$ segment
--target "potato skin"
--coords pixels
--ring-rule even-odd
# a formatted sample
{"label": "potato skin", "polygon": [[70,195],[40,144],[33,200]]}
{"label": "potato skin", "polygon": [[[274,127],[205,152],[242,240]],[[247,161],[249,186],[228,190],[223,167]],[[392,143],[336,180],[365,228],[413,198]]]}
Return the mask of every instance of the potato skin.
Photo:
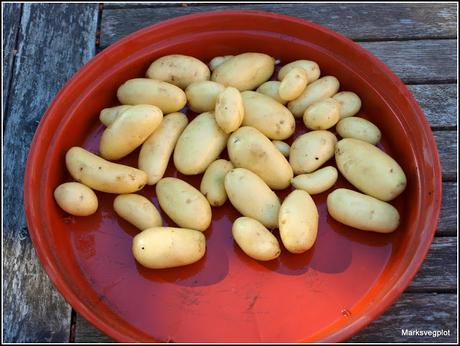
{"label": "potato skin", "polygon": [[224,132],[228,134],[238,129],[243,121],[244,115],[243,99],[238,89],[231,87],[227,87],[224,91],[219,94],[216,101],[215,110],[215,117],[216,121],[219,126]]}
{"label": "potato skin", "polygon": [[179,226],[184,228],[188,228],[200,231],[204,231],[210,226],[212,214],[210,205],[206,198],[196,188],[184,181],[176,178],[168,177],[160,180],[156,185],[156,194],[161,207],[164,212]]}
{"label": "potato skin", "polygon": [[278,80],[283,80],[290,71],[295,68],[300,68],[304,69],[307,74],[308,83],[312,83],[317,80],[320,76],[320,70],[319,66],[316,62],[308,60],[297,60],[283,66],[280,70],[278,74]]}
{"label": "potato skin", "polygon": [[313,82],[308,85],[300,96],[294,100],[289,102],[287,107],[293,113],[294,117],[298,118],[302,117],[307,107],[318,101],[320,101],[331,97],[339,91],[340,84],[337,78],[333,76],[325,76]]}
{"label": "potato skin", "polygon": [[371,144],[363,141],[351,138],[346,138],[339,141],[336,146],[335,152],[335,156],[337,167],[344,177],[354,186],[363,193],[384,201],[391,201],[403,192],[407,184],[407,180],[404,172],[397,162],[387,154],[378,148]]}
{"label": "potato skin", "polygon": [[216,103],[217,98],[220,93],[225,90],[224,86],[218,83],[211,81],[200,81],[192,83],[187,87],[185,91],[188,102],[189,108],[193,111],[197,113],[207,112],[214,111]]}
{"label": "potato skin", "polygon": [[279,151],[287,158],[289,157],[290,151],[290,145],[285,142],[277,140],[273,140],[272,142]]}
{"label": "potato skin", "polygon": [[279,94],[282,99],[289,101],[291,101],[299,97],[306,87],[308,83],[308,77],[306,72],[303,68],[297,67],[290,70],[282,80],[279,89]]}
{"label": "potato skin", "polygon": [[270,97],[253,91],[246,91],[242,93],[244,112],[243,126],[250,126],[257,129],[270,139],[283,140],[291,136],[295,130],[295,121],[294,117],[288,109]]}
{"label": "potato skin", "polygon": [[287,100],[282,99],[279,94],[279,89],[281,82],[277,81],[267,81],[261,85],[257,88],[256,92],[263,94],[270,97],[279,103],[283,105],[287,104]]}
{"label": "potato skin", "polygon": [[277,196],[265,183],[261,178],[249,170],[242,168],[235,168],[226,174],[224,184],[229,199],[233,206],[244,216],[250,217],[260,222],[267,228],[275,228],[278,224],[278,214],[280,206],[280,202]]}
{"label": "potato skin", "polygon": [[335,190],[327,196],[327,209],[332,218],[344,224],[361,230],[370,231],[381,233],[389,233],[395,231],[399,225],[400,219],[399,211],[390,204],[372,197],[352,190],[340,188]]}
{"label": "potato skin", "polygon": [[337,123],[336,129],[337,133],[343,138],[352,138],[364,141],[374,145],[380,141],[381,137],[381,133],[377,126],[365,119],[358,117],[353,116],[353,117],[344,118]]}
{"label": "potato skin", "polygon": [[232,228],[232,234],[235,241],[242,250],[251,258],[262,261],[268,261],[279,257],[281,251],[279,243],[276,237],[262,224],[257,220],[247,217],[240,217],[234,221]]}
{"label": "potato skin", "polygon": [[339,102],[340,106],[340,119],[353,116],[358,113],[360,109],[362,104],[361,100],[357,94],[353,92],[349,91],[342,91],[334,95],[332,98]]}
{"label": "potato skin", "polygon": [[119,105],[121,106],[117,106],[108,108],[104,108],[100,113],[99,119],[107,127],[114,122],[117,117],[125,111],[129,109],[134,106],[126,105]]}
{"label": "potato skin", "polygon": [[269,79],[273,73],[275,60],[271,56],[260,53],[252,53],[250,52],[237,55],[225,61],[221,64],[212,72],[211,79],[225,86],[231,86],[236,88],[241,91],[254,89]]}
{"label": "potato skin", "polygon": [[204,236],[201,232],[190,229],[170,227],[154,227],[145,230],[136,235],[133,239],[132,246],[132,252],[137,262],[145,267],[153,269],[160,269],[178,267],[194,263],[201,259],[204,255],[206,250],[206,241]]}
{"label": "potato skin", "polygon": [[186,115],[176,111],[165,116],[159,126],[147,139],[143,144],[140,151],[138,161],[138,167],[146,173],[148,177],[147,185],[155,185],[163,176],[165,172],[177,141],[180,135],[187,125],[188,123],[188,119]]}
{"label": "potato skin", "polygon": [[206,170],[202,178],[200,189],[201,193],[206,197],[209,202],[211,206],[216,207],[222,206],[227,200],[227,195],[224,184],[225,176],[228,172],[234,168],[232,163],[228,161],[223,159],[219,159],[210,164]]}
{"label": "potato skin", "polygon": [[228,136],[218,125],[215,119],[214,113],[208,112],[201,114],[192,120],[184,130],[177,141],[173,156],[174,164],[178,171],[184,174],[191,175],[203,173],[210,164],[215,161],[225,147],[227,142]]}
{"label": "potato skin", "polygon": [[213,71],[220,65],[226,61],[234,57],[234,55],[226,55],[224,56],[218,56],[213,58],[209,63],[209,67],[211,71]]}
{"label": "potato skin", "polygon": [[80,147],[72,147],[67,151],[65,159],[67,168],[69,172],[75,180],[82,183],[95,190],[103,192],[120,194],[127,193],[131,193],[139,190],[143,188],[147,181],[147,175],[141,170],[128,166],[107,161],[100,157]]}
{"label": "potato skin", "polygon": [[207,65],[195,57],[178,54],[174,54],[161,57],[154,61],[149,67],[146,73],[146,77],[153,79],[167,82],[177,86],[182,89],[187,88],[191,83],[199,81],[210,80],[210,71]]}
{"label": "potato skin", "polygon": [[311,173],[307,174],[302,174],[295,177],[291,180],[291,185],[297,189],[303,190],[312,195],[321,193],[331,188],[336,182],[338,178],[338,172],[336,168],[332,166],[328,166],[319,169]]}
{"label": "potato skin", "polygon": [[144,196],[136,194],[123,194],[117,196],[114,200],[113,207],[117,215],[124,219],[135,226],[141,231],[153,227],[158,227],[162,226],[162,222],[161,215],[153,204]]}
{"label": "potato skin", "polygon": [[157,106],[165,114],[176,112],[183,108],[185,105],[187,100],[184,91],[175,85],[166,82],[145,78],[135,78],[127,81],[118,88],[117,93],[118,100],[124,105],[129,105],[148,104]]}
{"label": "potato skin", "polygon": [[248,169],[255,173],[272,189],[283,189],[289,186],[290,180],[293,176],[293,171],[287,160],[283,155],[268,138],[264,136],[261,132],[254,128],[245,126],[239,129],[230,136],[227,146],[229,157],[234,166]]}
{"label": "potato skin", "polygon": [[163,119],[163,115],[161,111],[158,107],[150,105],[136,105],[122,112],[103,132],[100,142],[99,150],[102,157],[108,160],[117,160],[129,154],[142,144],[155,130],[159,126]]}
{"label": "potato skin", "polygon": [[334,156],[334,149],[337,139],[333,133],[325,130],[317,130],[315,131],[311,131],[298,137],[292,144],[290,152],[289,161],[295,175],[306,173],[311,173],[323,165],[327,161]]}
{"label": "potato skin", "polygon": [[70,182],[59,185],[54,192],[54,197],[59,207],[68,213],[75,216],[87,216],[93,214],[98,209],[98,200],[96,194],[90,188],[83,184],[75,182]]}
{"label": "potato skin", "polygon": [[302,190],[294,190],[287,196],[281,205],[279,212],[279,231],[283,244],[290,253],[302,253],[310,249],[314,244],[316,240],[318,229],[318,224],[319,216],[317,208],[313,200],[309,194]]}
{"label": "potato skin", "polygon": [[332,98],[329,98],[316,102],[307,107],[304,113],[303,117],[303,121],[306,127],[311,130],[325,130],[330,128],[337,124],[340,118],[340,104]]}

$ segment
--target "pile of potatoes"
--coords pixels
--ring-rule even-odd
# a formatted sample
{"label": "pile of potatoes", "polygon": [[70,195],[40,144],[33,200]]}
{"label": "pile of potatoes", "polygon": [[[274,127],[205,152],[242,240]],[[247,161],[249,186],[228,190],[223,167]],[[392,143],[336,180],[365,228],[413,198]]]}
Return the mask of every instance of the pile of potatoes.
{"label": "pile of potatoes", "polygon": [[[298,60],[285,65],[278,71],[278,81],[270,80],[275,70],[275,59],[263,53],[244,53],[239,55],[216,57],[207,65],[194,57],[182,55],[168,55],[155,60],[146,71],[146,78],[129,79],[117,89],[117,97],[121,105],[100,111],[100,120],[106,127],[101,137],[98,156],[78,146],[67,150],[65,161],[68,170],[75,181],[62,184],[55,189],[54,196],[59,206],[68,213],[79,216],[92,215],[98,208],[97,197],[93,190],[117,194],[113,206],[115,213],[142,231],[133,238],[132,251],[137,262],[148,268],[167,268],[185,265],[198,261],[206,252],[206,241],[203,233],[211,224],[213,207],[221,206],[228,200],[243,215],[234,221],[232,232],[235,241],[248,256],[261,261],[276,259],[281,253],[280,243],[271,231],[277,228],[285,249],[292,253],[303,253],[314,245],[318,230],[318,210],[311,196],[332,189],[340,172],[358,191],[340,188],[333,191],[327,196],[327,209],[331,217],[344,224],[358,229],[384,233],[392,232],[399,226],[399,212],[389,203],[406,188],[406,176],[397,162],[376,146],[382,135],[373,123],[356,116],[361,107],[361,99],[352,91],[340,91],[340,81],[333,76],[321,76],[318,64],[308,60]],[[178,227],[162,227],[161,215],[151,201],[136,193],[146,185],[155,185],[157,199],[162,209]],[[187,175],[203,174],[199,190],[183,180],[164,176],[171,157],[178,172]],[[137,168],[113,162],[130,154],[140,146]],[[294,134],[297,118],[302,118],[308,131],[294,140],[290,146],[284,141]],[[294,189],[282,202],[274,191],[286,189],[292,185]],[[181,111],[186,105],[198,114],[191,122]],[[338,170],[333,166],[321,167],[334,156]],[[226,147],[230,161],[219,158]],[[330,130],[334,127],[341,140]]]}

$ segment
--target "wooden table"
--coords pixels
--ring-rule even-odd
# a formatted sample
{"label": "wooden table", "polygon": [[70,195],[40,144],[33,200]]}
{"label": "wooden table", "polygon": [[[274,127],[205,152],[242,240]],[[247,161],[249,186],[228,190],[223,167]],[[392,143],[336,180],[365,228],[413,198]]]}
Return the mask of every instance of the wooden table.
{"label": "wooden table", "polygon": [[[89,324],[68,305],[50,282],[39,263],[28,234],[23,208],[23,178],[28,149],[38,122],[56,93],[73,74],[98,52],[131,32],[169,18],[196,12],[232,8],[264,10],[292,15],[321,24],[351,38],[383,60],[409,87],[422,107],[431,126],[438,145],[442,163],[443,185],[443,196],[440,222],[428,256],[414,280],[393,306],[377,320],[351,339],[350,342],[454,342],[457,338],[457,270],[456,266],[457,222],[457,179],[456,156],[457,142],[456,93],[457,81],[456,76],[457,10],[454,4],[239,4],[129,4],[4,4],[3,106],[4,116],[4,176],[3,267],[4,271],[3,342],[110,342],[111,340]],[[422,336],[401,336],[401,329],[449,330],[451,335],[437,338]]]}

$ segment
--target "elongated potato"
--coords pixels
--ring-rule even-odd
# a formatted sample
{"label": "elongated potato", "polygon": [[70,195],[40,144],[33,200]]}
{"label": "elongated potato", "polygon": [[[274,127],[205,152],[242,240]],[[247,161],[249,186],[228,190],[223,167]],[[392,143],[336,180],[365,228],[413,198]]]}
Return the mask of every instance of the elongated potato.
{"label": "elongated potato", "polygon": [[100,157],[80,147],[72,147],[67,151],[65,159],[67,168],[70,173],[75,180],[82,183],[95,190],[103,192],[121,194],[134,192],[142,189],[145,185],[147,181],[147,175],[141,170],[128,166],[107,161]]}
{"label": "elongated potato", "polygon": [[281,81],[279,88],[279,94],[282,99],[289,101],[293,100],[300,96],[306,87],[308,83],[308,77],[306,72],[303,68],[298,67],[291,69]]}
{"label": "elongated potato", "polygon": [[212,72],[211,79],[214,81],[227,86],[235,87],[241,91],[254,89],[271,78],[272,73],[273,75],[275,61],[271,56],[260,53],[244,53],[235,56],[225,61],[221,64]]}
{"label": "elongated potato", "polygon": [[142,145],[139,155],[138,163],[138,167],[146,173],[148,177],[147,184],[152,185],[156,184],[163,176],[165,172],[177,141],[180,135],[187,125],[188,123],[187,115],[177,112],[166,115],[159,126]]}
{"label": "elongated potato", "polygon": [[186,95],[181,89],[174,85],[166,82],[145,78],[136,78],[127,81],[118,88],[117,93],[118,100],[123,104],[126,105],[149,104],[157,106],[165,114],[176,112],[183,108],[186,103]]}
{"label": "elongated potato", "polygon": [[381,137],[381,133],[377,126],[365,119],[358,117],[350,117],[348,118],[344,118],[337,123],[336,130],[339,135],[343,138],[353,138],[367,142],[374,145],[380,141]]}
{"label": "elongated potato", "polygon": [[153,227],[158,227],[162,226],[162,222],[161,215],[153,204],[146,197],[136,194],[123,194],[118,196],[114,199],[113,208],[118,215],[142,231],[143,230]]}
{"label": "elongated potato", "polygon": [[187,88],[191,83],[199,81],[209,80],[210,76],[210,71],[206,64],[198,59],[191,56],[176,54],[161,57],[153,62],[149,67],[146,73],[146,77],[153,79],[167,82],[177,86],[183,89]]}
{"label": "elongated potato", "polygon": [[349,91],[343,91],[334,95],[332,98],[339,102],[340,106],[340,119],[353,116],[358,113],[361,107],[362,102],[358,95],[353,92]]}
{"label": "elongated potato", "polygon": [[103,132],[100,142],[99,150],[102,157],[108,160],[117,160],[127,155],[133,151],[139,146],[152,134],[162,121],[163,115],[161,111],[158,107],[151,105],[136,105],[126,110],[117,117]]}
{"label": "elongated potato", "polygon": [[173,157],[175,166],[180,173],[191,175],[203,173],[206,169],[220,154],[226,145],[228,135],[218,126],[213,113],[207,112],[201,114],[191,121],[180,136],[176,144]]}
{"label": "elongated potato", "polygon": [[59,185],[54,192],[54,197],[59,207],[71,215],[80,216],[87,216],[93,214],[98,209],[98,200],[96,194],[88,186],[75,182],[69,182]]}
{"label": "elongated potato", "polygon": [[215,112],[215,118],[217,123],[222,130],[228,134],[238,129],[243,121],[244,114],[244,110],[242,97],[238,89],[231,87],[227,87],[223,92],[219,94],[216,101]]}
{"label": "elongated potato", "polygon": [[293,187],[297,189],[303,190],[312,195],[321,193],[327,190],[333,186],[336,182],[338,178],[338,173],[336,168],[332,166],[328,166],[317,170],[312,173],[299,175],[290,180]]}
{"label": "elongated potato", "polygon": [[119,105],[121,106],[117,106],[108,108],[104,108],[100,113],[99,120],[106,126],[108,126],[113,123],[116,118],[122,113],[128,109],[132,107],[133,106],[127,105]]}
{"label": "elongated potato", "polygon": [[145,267],[153,269],[160,269],[177,267],[191,264],[198,261],[204,256],[206,249],[206,241],[205,237],[201,232],[191,229],[168,227],[154,227],[145,230],[136,235],[133,239],[132,246],[132,252],[136,261]]}
{"label": "elongated potato", "polygon": [[201,192],[186,182],[176,178],[168,177],[160,180],[156,185],[156,194],[159,202],[162,209],[178,226],[193,229],[200,231],[205,231],[209,226],[211,222],[211,208],[209,203],[205,197],[201,193]]}
{"label": "elongated potato", "polygon": [[291,136],[295,130],[295,119],[288,109],[270,97],[253,91],[246,91],[242,93],[244,109],[244,113],[243,126],[250,126],[257,129],[270,139],[282,140]]}
{"label": "elongated potato", "polygon": [[307,107],[311,105],[315,102],[323,100],[331,97],[339,91],[340,84],[336,77],[330,76],[326,76],[319,79],[308,85],[301,95],[294,100],[289,102],[287,107],[292,113],[296,118],[302,117]]}
{"label": "elongated potato", "polygon": [[272,142],[275,146],[285,157],[289,157],[290,149],[290,145],[285,142],[277,140],[273,140]]}
{"label": "elongated potato", "polygon": [[257,220],[247,217],[240,217],[234,221],[232,228],[232,234],[234,239],[240,248],[251,258],[262,261],[268,261],[277,258],[281,253],[280,245],[276,237],[262,224]]}
{"label": "elongated potato", "polygon": [[400,216],[397,210],[391,204],[384,202],[372,197],[352,190],[340,188],[335,190],[327,196],[327,209],[332,218],[346,225],[362,230],[383,233],[393,232],[399,226]]}
{"label": "elongated potato", "polygon": [[294,68],[303,68],[307,74],[308,83],[312,83],[318,79],[320,75],[320,69],[317,63],[313,61],[307,60],[297,60],[283,66],[280,70],[278,74],[278,79],[283,80],[288,73]]}
{"label": "elongated potato", "polygon": [[221,206],[225,203],[227,199],[227,195],[224,184],[225,176],[228,172],[234,168],[231,162],[227,161],[228,160],[219,159],[210,164],[206,170],[204,174],[201,182],[200,189],[201,193],[206,197],[210,204],[212,206],[216,207]]}
{"label": "elongated potato", "polygon": [[311,131],[299,137],[292,143],[290,152],[289,161],[295,175],[313,172],[334,156],[334,148],[337,142],[337,139],[333,133],[325,130],[319,130],[315,131]]}
{"label": "elongated potato", "polygon": [[262,223],[265,227],[274,228],[278,226],[278,214],[280,206],[280,202],[277,196],[259,176],[248,170],[243,168],[235,168],[226,174],[224,184],[229,199],[233,206],[243,215],[257,220]]}
{"label": "elongated potato", "polygon": [[287,196],[281,205],[279,212],[279,231],[283,244],[290,253],[302,253],[310,249],[314,244],[317,236],[319,215],[317,208],[313,200],[309,194],[302,190],[294,190]]}
{"label": "elongated potato", "polygon": [[199,113],[211,111],[214,111],[216,103],[217,97],[225,88],[224,86],[218,83],[211,81],[198,81],[190,84],[185,91],[189,106],[192,111]]}
{"label": "elongated potato", "polygon": [[287,104],[287,100],[282,99],[279,94],[279,89],[281,82],[277,81],[267,81],[261,85],[257,88],[256,92],[263,94],[270,97],[279,103],[283,105]]}
{"label": "elongated potato", "polygon": [[371,144],[363,141],[351,138],[346,138],[339,141],[336,146],[335,153],[335,157],[338,169],[347,180],[354,186],[362,192],[366,194],[384,201],[390,201],[397,197],[405,189],[407,182],[404,172],[398,163],[387,154],[378,148]]}
{"label": "elongated potato", "polygon": [[303,117],[303,121],[305,125],[308,129],[315,130],[325,130],[330,128],[337,124],[340,118],[340,106],[338,102],[331,98],[329,98],[316,102],[307,107],[304,113]]}
{"label": "elongated potato", "polygon": [[234,166],[248,169],[255,173],[272,189],[283,189],[289,186],[290,180],[293,176],[293,171],[288,161],[269,139],[256,129],[251,127],[242,127],[230,136],[227,146],[229,157]]}
{"label": "elongated potato", "polygon": [[209,63],[209,67],[211,71],[213,71],[219,66],[226,61],[234,57],[234,55],[226,55],[224,56],[218,56],[213,58]]}

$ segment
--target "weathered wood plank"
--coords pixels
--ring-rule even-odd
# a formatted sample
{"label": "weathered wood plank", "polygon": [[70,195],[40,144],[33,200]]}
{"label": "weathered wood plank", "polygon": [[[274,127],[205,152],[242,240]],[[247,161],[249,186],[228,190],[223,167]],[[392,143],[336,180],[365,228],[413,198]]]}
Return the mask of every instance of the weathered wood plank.
{"label": "weathered wood plank", "polygon": [[[435,343],[446,342],[455,343],[457,339],[457,294],[415,293],[404,293],[397,302],[379,318],[362,331],[355,336],[349,339],[348,342],[374,342],[397,343]],[[402,330],[406,329],[411,330],[424,330],[428,331],[439,330],[443,330],[451,335],[435,337],[429,336],[409,336],[402,335]]]}
{"label": "weathered wood plank", "polygon": [[6,111],[6,107],[12,71],[16,45],[17,43],[17,35],[20,24],[21,10],[22,4],[14,3],[7,3],[3,8],[3,103],[2,108],[4,113]]}
{"label": "weathered wood plank", "polygon": [[442,189],[442,203],[440,216],[438,225],[438,229],[436,235],[457,235],[457,197],[457,181],[453,182],[443,182]]}
{"label": "weathered wood plank", "polygon": [[19,34],[19,43],[12,80],[12,87],[5,119],[4,159],[7,164],[4,171],[3,232],[4,259],[3,264],[3,282],[4,288],[3,303],[3,342],[68,342],[70,327],[70,307],[52,285],[50,281],[41,268],[29,238],[23,208],[23,174],[29,146],[38,122],[53,97],[69,77],[94,55],[98,8],[96,4],[29,4],[24,4]]}
{"label": "weathered wood plank", "polygon": [[[356,3],[340,4],[313,3],[293,4],[188,4],[184,6],[180,4],[173,5],[152,3],[148,4],[132,3],[128,4],[106,4],[102,23],[108,24],[103,27],[103,45],[107,46],[119,38],[148,25],[174,17],[198,12],[229,9],[256,10],[286,14],[318,23],[343,34],[355,40],[383,40],[433,38],[455,38],[457,14],[455,4],[390,4],[392,5],[374,3],[360,4]],[[131,18],[127,22],[125,18]]]}
{"label": "weathered wood plank", "polygon": [[457,158],[456,154],[457,148],[457,131],[433,131],[433,135],[436,141],[441,163],[442,167],[442,172],[443,180],[455,180],[457,171]]}
{"label": "weathered wood plank", "polygon": [[432,128],[437,129],[441,129],[448,128],[452,129],[456,127],[457,123],[457,84],[428,84],[426,85],[410,85],[408,86],[411,91],[423,110]]}
{"label": "weathered wood plank", "polygon": [[108,343],[117,342],[102,332],[91,324],[83,317],[77,313],[75,335],[75,343]]}

